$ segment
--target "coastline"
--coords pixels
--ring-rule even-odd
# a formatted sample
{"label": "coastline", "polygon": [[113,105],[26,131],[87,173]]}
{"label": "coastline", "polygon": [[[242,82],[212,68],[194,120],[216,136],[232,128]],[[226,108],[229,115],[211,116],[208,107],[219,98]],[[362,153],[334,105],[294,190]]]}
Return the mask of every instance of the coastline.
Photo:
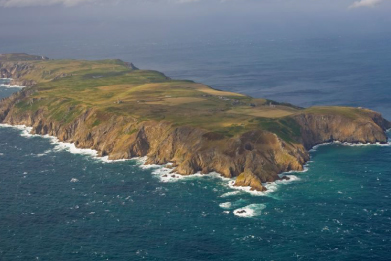
{"label": "coastline", "polygon": [[[252,190],[252,186],[234,186],[236,179],[224,177],[222,174],[215,172],[211,172],[207,174],[203,174],[199,172],[189,175],[183,175],[173,172],[172,167],[170,169],[171,163],[161,165],[153,164],[146,164],[148,157],[135,157],[128,159],[122,159],[110,160],[108,156],[100,156],[97,150],[85,148],[79,148],[73,143],[62,142],[55,136],[36,134],[31,134],[33,128],[25,125],[13,125],[2,123],[0,123],[0,128],[13,128],[21,131],[20,136],[27,138],[38,137],[50,140],[50,143],[55,146],[52,151],[66,151],[72,154],[84,155],[100,161],[104,163],[112,163],[128,161],[136,161],[140,164],[136,165],[142,169],[151,169],[151,175],[157,176],[160,182],[165,183],[175,182],[182,180],[205,177],[216,178],[227,182],[224,186],[234,190],[221,195],[221,197],[228,197],[232,195],[236,195],[242,193],[248,193],[254,196],[267,196],[277,191],[279,185],[286,185],[295,182],[300,181],[300,177],[292,174],[297,173],[304,173],[309,171],[309,165],[312,161],[310,155],[310,159],[302,165],[303,170],[299,171],[293,170],[277,174],[280,178],[287,177],[290,179],[283,179],[270,182],[266,182],[261,184],[268,190],[264,191],[260,191]],[[389,138],[386,144],[377,143],[373,144],[369,143],[365,144],[361,143],[344,143],[337,141],[324,143],[313,146],[309,151],[310,154],[316,151],[320,146],[335,145],[349,146],[352,147],[375,146],[386,147],[391,146],[391,139]],[[387,129],[387,133],[391,132],[391,129]],[[248,216],[239,214],[238,216]],[[45,152],[39,156],[45,155]]]}
{"label": "coastline", "polygon": [[[264,195],[275,190],[271,184],[289,182],[285,176],[293,172],[305,171],[305,165],[310,159],[309,151],[316,145],[331,141],[359,143],[387,143],[387,136],[384,132],[391,124],[377,112],[359,107],[316,107],[304,108],[229,92],[217,91],[200,83],[170,79],[160,72],[138,69],[121,60],[75,61],[52,60],[36,62],[12,62],[3,65],[3,77],[13,78],[12,82],[19,84],[18,88],[29,87],[2,100],[0,108],[0,121],[13,125],[24,125],[33,127],[30,133],[55,136],[55,140],[70,151],[82,152],[107,161],[127,160],[144,156],[144,164],[156,164],[157,170],[152,170],[166,183],[187,177],[215,172],[232,180],[233,189],[243,189]],[[104,73],[121,71],[108,79]],[[55,74],[47,73],[48,66],[54,70]],[[99,71],[88,69],[92,66],[99,67]]]}
{"label": "coastline", "polygon": [[0,78],[0,80],[7,81],[9,81],[9,83],[8,84],[0,83],[0,87],[7,88],[15,88],[22,89],[26,87],[27,86],[11,85],[10,82],[11,81],[14,79],[10,78]]}
{"label": "coastline", "polygon": [[176,182],[182,180],[205,177],[216,178],[227,182],[225,186],[235,191],[248,193],[255,196],[266,196],[266,195],[276,191],[276,185],[281,184],[286,184],[300,180],[299,178],[289,173],[300,173],[308,171],[305,164],[303,171],[291,171],[278,174],[281,177],[286,176],[294,178],[287,180],[278,180],[273,182],[261,183],[269,190],[263,191],[259,191],[251,190],[250,186],[243,187],[234,186],[235,178],[225,178],[222,174],[215,172],[211,172],[207,174],[201,174],[200,172],[190,175],[183,175],[173,172],[173,168],[169,168],[170,164],[159,165],[155,164],[146,164],[147,157],[136,157],[129,159],[108,160],[108,156],[100,157],[98,151],[93,149],[77,148],[74,143],[61,142],[57,137],[48,135],[33,134],[29,133],[34,129],[25,125],[13,125],[0,123],[0,128],[13,128],[22,131],[21,136],[27,138],[38,137],[50,140],[50,143],[55,146],[52,150],[57,151],[65,150],[72,154],[84,155],[100,161],[104,163],[112,163],[128,161],[136,161],[140,164],[137,166],[143,169],[150,169],[152,175],[157,176],[162,183]]}

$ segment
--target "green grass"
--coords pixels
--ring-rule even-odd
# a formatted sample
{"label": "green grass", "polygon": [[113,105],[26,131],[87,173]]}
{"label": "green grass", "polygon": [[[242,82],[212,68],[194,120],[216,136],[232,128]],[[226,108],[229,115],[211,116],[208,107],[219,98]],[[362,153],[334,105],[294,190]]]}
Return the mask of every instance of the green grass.
{"label": "green grass", "polygon": [[[345,117],[354,118],[362,114],[364,110],[342,107],[314,107],[306,109],[286,104],[263,99],[257,99],[244,95],[216,90],[204,85],[190,81],[182,80],[173,80],[158,71],[141,70],[135,69],[122,61],[118,60],[85,61],[71,60],[50,60],[38,61],[33,59],[26,62],[35,68],[22,77],[36,81],[37,85],[31,88],[36,91],[32,96],[25,99],[16,105],[17,109],[21,112],[30,111],[35,112],[43,108],[48,118],[65,123],[69,123],[84,113],[87,108],[92,109],[96,112],[95,119],[90,122],[92,127],[98,126],[114,115],[128,116],[140,122],[152,120],[169,122],[176,126],[182,126],[186,125],[198,127],[220,135],[232,137],[248,131],[262,129],[275,133],[281,138],[289,142],[295,142],[300,136],[300,128],[291,116],[301,113],[328,114],[339,114]],[[137,130],[130,130],[125,134],[132,134]]]}
{"label": "green grass", "polygon": [[334,106],[332,107],[311,107],[305,110],[306,113],[320,114],[327,115],[340,115],[353,120],[357,119],[361,117],[367,112],[370,110],[368,110],[350,107],[346,107]]}

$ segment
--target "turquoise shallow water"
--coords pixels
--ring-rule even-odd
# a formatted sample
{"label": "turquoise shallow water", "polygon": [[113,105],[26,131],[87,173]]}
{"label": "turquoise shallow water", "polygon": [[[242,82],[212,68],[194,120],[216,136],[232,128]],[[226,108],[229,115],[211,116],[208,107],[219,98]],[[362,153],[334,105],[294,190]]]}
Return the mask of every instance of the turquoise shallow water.
{"label": "turquoise shallow water", "polygon": [[[308,172],[294,174],[299,180],[286,184],[277,184],[276,191],[265,196],[256,196],[228,188],[226,180],[208,176],[182,179],[172,183],[162,183],[158,176],[151,174],[151,169],[142,169],[137,161],[106,163],[87,155],[73,154],[46,138],[21,136],[22,130],[1,127],[0,132],[0,260],[242,260],[389,260],[389,246],[391,242],[391,212],[390,208],[391,186],[391,147],[370,146],[354,147],[339,145],[321,146],[313,153]],[[251,217],[234,216],[233,211],[243,207],[255,211]]]}

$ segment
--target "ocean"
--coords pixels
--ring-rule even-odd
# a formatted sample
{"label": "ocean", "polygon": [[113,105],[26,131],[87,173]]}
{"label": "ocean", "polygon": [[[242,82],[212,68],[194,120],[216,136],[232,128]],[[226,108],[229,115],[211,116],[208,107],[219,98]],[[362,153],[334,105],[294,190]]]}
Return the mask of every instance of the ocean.
{"label": "ocean", "polygon": [[[217,175],[197,176],[179,179],[163,179],[164,170],[156,166],[144,167],[141,159],[118,162],[108,162],[94,157],[93,152],[77,149],[47,137],[31,136],[22,128],[12,128],[2,125],[0,131],[0,260],[389,260],[391,217],[391,146],[353,146],[333,144],[318,147],[311,152],[311,159],[305,172],[291,173],[292,181],[268,184],[269,192],[254,194],[230,188],[230,180],[221,178]],[[391,40],[382,36],[372,39],[345,39],[341,37],[322,39],[226,39],[206,41],[159,43],[117,43],[113,40],[93,44],[76,42],[8,45],[0,47],[0,52],[26,52],[46,55],[52,58],[77,58],[90,59],[119,58],[134,62],[137,67],[159,70],[174,78],[195,80],[216,88],[293,103],[301,106],[324,105],[343,105],[367,107],[381,112],[386,118],[391,119],[390,93],[391,79]],[[9,96],[16,88],[0,87],[0,98]],[[245,217],[237,212],[243,208],[247,210]]]}

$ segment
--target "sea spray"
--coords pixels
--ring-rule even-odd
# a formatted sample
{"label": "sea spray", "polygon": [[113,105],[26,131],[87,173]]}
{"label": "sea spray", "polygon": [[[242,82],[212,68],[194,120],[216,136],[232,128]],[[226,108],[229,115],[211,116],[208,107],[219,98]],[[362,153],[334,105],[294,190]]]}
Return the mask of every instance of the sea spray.
{"label": "sea spray", "polygon": [[263,210],[267,207],[266,206],[265,204],[251,204],[247,206],[237,209],[233,211],[234,215],[241,217],[245,217],[247,218],[261,215]]}

